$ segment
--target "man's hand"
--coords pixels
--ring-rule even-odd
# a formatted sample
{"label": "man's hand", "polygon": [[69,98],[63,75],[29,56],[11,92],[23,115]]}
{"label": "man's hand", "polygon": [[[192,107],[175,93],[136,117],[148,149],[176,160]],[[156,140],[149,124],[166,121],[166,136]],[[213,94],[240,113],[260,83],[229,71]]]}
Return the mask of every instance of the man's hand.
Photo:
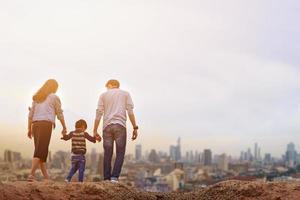
{"label": "man's hand", "polygon": [[96,140],[96,141],[101,142],[102,139],[100,135],[96,132],[94,132],[94,136]]}
{"label": "man's hand", "polygon": [[130,139],[134,140],[138,137],[138,133],[136,129],[133,130],[132,138]]}
{"label": "man's hand", "polygon": [[27,135],[29,139],[32,139],[32,131],[30,130],[29,129]]}

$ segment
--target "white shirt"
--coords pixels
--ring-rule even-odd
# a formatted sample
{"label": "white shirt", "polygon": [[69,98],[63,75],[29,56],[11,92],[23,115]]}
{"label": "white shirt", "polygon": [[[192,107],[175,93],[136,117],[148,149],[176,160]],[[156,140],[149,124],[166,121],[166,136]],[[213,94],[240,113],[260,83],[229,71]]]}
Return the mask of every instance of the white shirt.
{"label": "white shirt", "polygon": [[63,118],[63,112],[61,108],[61,104],[60,100],[58,96],[52,93],[50,94],[49,94],[47,98],[42,102],[41,103],[33,102],[28,117],[33,121],[49,121],[53,123],[55,123],[56,114],[59,119]]}
{"label": "white shirt", "polygon": [[132,101],[131,97],[129,93],[118,88],[113,88],[115,89],[109,89],[104,93],[100,95],[98,103],[98,107],[96,113],[96,119],[100,120],[103,114],[103,131],[108,125],[113,124],[119,124],[123,126],[124,127],[126,127],[126,121],[127,119],[126,110],[128,114],[132,114],[133,112],[134,105]]}

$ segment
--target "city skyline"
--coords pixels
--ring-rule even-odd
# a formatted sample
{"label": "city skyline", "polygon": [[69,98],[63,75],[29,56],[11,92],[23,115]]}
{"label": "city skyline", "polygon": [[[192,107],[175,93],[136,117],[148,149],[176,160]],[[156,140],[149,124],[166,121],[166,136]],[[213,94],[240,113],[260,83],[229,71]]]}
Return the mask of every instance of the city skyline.
{"label": "city skyline", "polygon": [[[126,151],[126,155],[130,155],[134,156],[136,160],[140,160],[145,159],[145,155],[147,157],[152,150],[154,150],[158,153],[164,153],[169,156],[172,160],[177,161],[185,161],[189,153],[195,153],[202,156],[205,155],[205,151],[210,151],[210,160],[212,160],[213,156],[218,155],[222,155],[224,154],[233,158],[233,159],[252,160],[257,161],[265,159],[266,156],[270,156],[270,158],[278,159],[282,159],[283,156],[286,156],[286,152],[290,150],[291,151],[297,151],[297,146],[294,142],[290,142],[283,147],[284,150],[278,155],[272,153],[267,151],[260,151],[264,147],[256,142],[251,145],[246,146],[233,154],[225,151],[217,152],[212,148],[206,147],[207,148],[190,149],[185,147],[181,145],[181,139],[182,138],[178,137],[175,143],[170,143],[167,149],[168,150],[160,149],[156,149],[151,147],[146,149],[145,146],[140,143],[132,145],[130,146],[133,148],[131,152]],[[87,153],[103,153],[103,149],[97,147],[97,146],[89,144],[91,145],[87,145]],[[63,148],[61,149],[50,149],[49,152],[56,152],[60,151],[71,152],[71,148]],[[4,148],[5,149],[0,151],[0,159],[6,149],[7,150],[18,152],[18,149]],[[22,156],[25,158],[30,158],[31,154],[26,153],[22,152]],[[137,159],[137,153],[139,154]]]}

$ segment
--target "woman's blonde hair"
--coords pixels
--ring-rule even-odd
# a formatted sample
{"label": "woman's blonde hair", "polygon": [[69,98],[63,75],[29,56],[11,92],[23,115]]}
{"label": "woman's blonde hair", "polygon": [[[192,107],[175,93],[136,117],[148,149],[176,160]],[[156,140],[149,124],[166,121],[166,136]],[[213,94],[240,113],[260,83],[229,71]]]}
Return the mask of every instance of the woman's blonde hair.
{"label": "woman's blonde hair", "polygon": [[58,84],[56,80],[54,79],[48,79],[43,85],[33,96],[33,101],[38,102],[36,103],[40,103],[44,101],[45,101],[49,94],[53,93],[57,93],[56,92],[58,88]]}

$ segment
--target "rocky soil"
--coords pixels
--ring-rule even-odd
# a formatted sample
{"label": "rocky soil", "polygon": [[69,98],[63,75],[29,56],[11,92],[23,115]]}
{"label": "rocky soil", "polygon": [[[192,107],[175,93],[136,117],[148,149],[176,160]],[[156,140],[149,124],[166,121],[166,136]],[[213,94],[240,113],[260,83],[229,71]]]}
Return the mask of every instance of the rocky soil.
{"label": "rocky soil", "polygon": [[170,200],[174,199],[185,200],[300,200],[300,183],[274,183],[254,182],[232,181],[225,181],[200,190],[186,193],[161,193],[143,192],[131,187],[122,184],[106,182],[94,183],[74,183],[40,182],[31,183],[25,182],[0,183],[0,200],[66,200],[81,200],[85,199],[92,200],[141,200]]}

